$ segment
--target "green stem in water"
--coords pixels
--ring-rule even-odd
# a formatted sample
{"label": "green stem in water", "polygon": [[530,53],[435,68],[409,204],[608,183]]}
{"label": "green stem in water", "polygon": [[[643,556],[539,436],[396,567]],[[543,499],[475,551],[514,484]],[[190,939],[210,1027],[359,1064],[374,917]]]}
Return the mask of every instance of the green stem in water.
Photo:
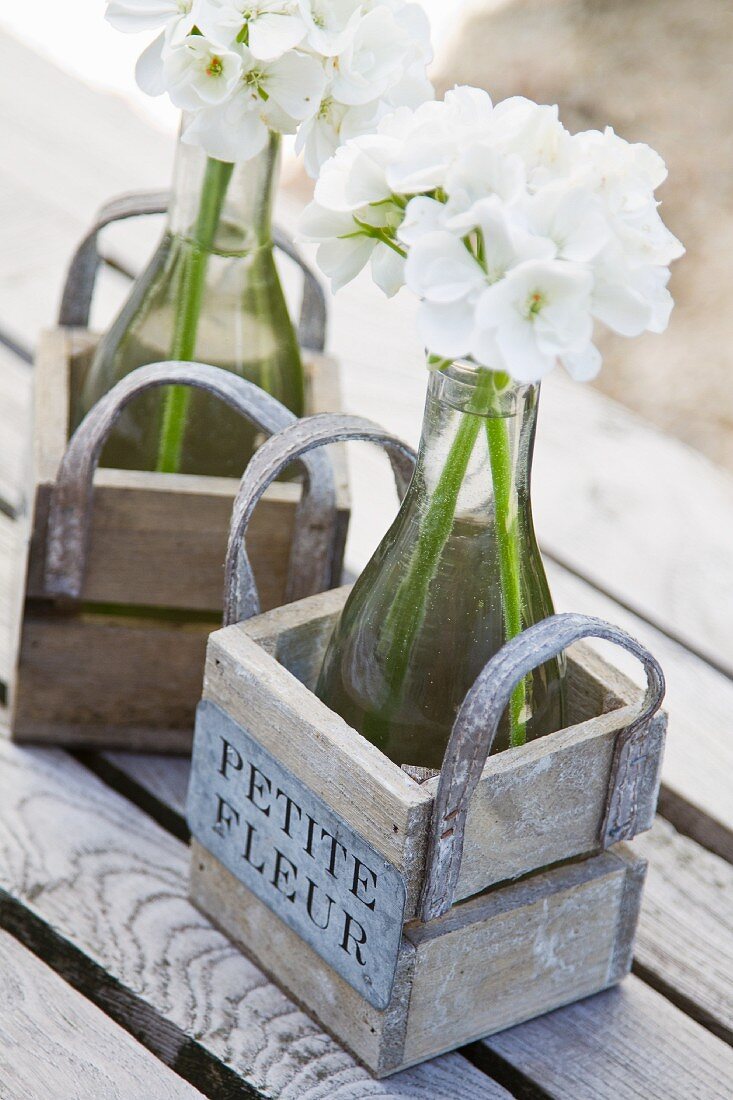
{"label": "green stem in water", "polygon": [[[234,164],[208,158],[202,188],[201,199],[192,241],[187,245],[170,354],[171,360],[190,361],[194,359],[208,260],[215,238]],[[191,393],[190,387],[171,387],[166,391],[157,466],[159,472],[179,472],[182,452]]]}
{"label": "green stem in water", "polygon": [[[509,433],[505,418],[499,415],[486,416],[495,392],[495,381],[491,372],[482,372],[476,390],[475,405],[478,415],[463,414],[427,511],[422,519],[417,543],[407,574],[398,587],[386,621],[382,644],[389,655],[389,680],[393,703],[399,699],[408,669],[414,642],[425,614],[429,587],[454,524],[458,499],[483,419],[485,424],[494,489],[494,503],[500,566],[500,579],[506,638],[510,640],[522,632],[522,604],[517,509]],[[510,705],[510,743],[512,747],[526,743],[526,729],[522,716],[526,702],[526,680],[513,693]]]}
{"label": "green stem in water", "polygon": [[[485,422],[493,484],[496,531],[499,554],[501,588],[506,640],[511,640],[522,632],[522,601],[516,489],[513,479],[513,467],[508,428],[504,418],[497,416],[487,418]],[[522,680],[513,692],[509,708],[510,730],[510,746],[515,747],[526,743],[526,726],[522,717],[526,703],[526,681]]]}
{"label": "green stem in water", "polygon": [[[421,522],[419,536],[407,574],[398,587],[386,621],[383,642],[389,655],[389,680],[395,702],[400,696],[409,664],[414,642],[424,617],[429,587],[454,524],[458,498],[481,426],[481,416],[464,414],[460,419],[457,431],[428,508]],[[484,398],[491,389],[491,376],[487,372],[480,380],[476,393],[477,409],[482,408]]]}

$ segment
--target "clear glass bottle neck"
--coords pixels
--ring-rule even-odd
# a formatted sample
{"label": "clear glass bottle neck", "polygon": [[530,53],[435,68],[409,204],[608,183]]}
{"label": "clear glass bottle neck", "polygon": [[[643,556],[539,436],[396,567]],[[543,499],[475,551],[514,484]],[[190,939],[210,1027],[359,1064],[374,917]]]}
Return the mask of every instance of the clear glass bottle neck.
{"label": "clear glass bottle neck", "polygon": [[456,512],[478,516],[485,512],[493,497],[497,447],[502,448],[511,469],[512,490],[516,494],[519,507],[530,507],[530,479],[538,410],[539,385],[515,383],[504,374],[481,369],[469,362],[459,362],[430,374],[416,475],[413,484],[413,491],[427,498],[442,490],[446,465],[453,466],[458,451],[465,446],[465,469]]}
{"label": "clear glass bottle neck", "polygon": [[201,147],[185,143],[179,138],[174,169],[173,188],[168,217],[168,228],[171,233],[195,241],[203,204],[209,200],[222,203],[213,242],[213,249],[225,254],[245,253],[272,245],[272,219],[274,200],[279,174],[281,138],[272,133],[266,147],[254,158],[229,165],[210,159]]}

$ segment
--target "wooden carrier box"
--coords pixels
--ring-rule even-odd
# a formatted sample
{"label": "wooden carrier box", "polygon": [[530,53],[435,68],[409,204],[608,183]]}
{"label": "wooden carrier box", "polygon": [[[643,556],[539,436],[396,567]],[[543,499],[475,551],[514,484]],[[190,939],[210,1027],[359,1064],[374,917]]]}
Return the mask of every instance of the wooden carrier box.
{"label": "wooden carrier box", "polygon": [[[61,311],[64,326],[42,337],[35,374],[35,419],[27,537],[18,559],[18,587],[26,586],[15,681],[9,686],[13,737],[19,741],[180,752],[190,749],[208,634],[221,620],[224,564],[231,513],[239,482],[233,479],[95,469],[101,449],[100,439],[112,426],[116,409],[108,407],[85,429],[87,446],[69,447],[69,393],[90,363],[96,340],[85,328],[70,327],[87,321],[98,256],[95,236],[101,225],[118,217],[164,209],[164,197],[154,195],[147,211],[138,196],[110,206],[73,261]],[[337,514],[330,538],[307,568],[289,569],[301,489],[297,481],[272,484],[252,522],[250,550],[264,608],[339,584],[350,505],[344,455],[335,448],[331,464],[306,460],[307,476],[335,497]],[[269,435],[293,420],[292,414],[253,386],[222,371],[181,365],[146,374],[136,383],[133,374],[115,389],[117,407],[165,377],[211,390]],[[325,337],[325,301],[314,278],[287,240],[278,234],[277,243],[303,266],[305,287],[300,328],[310,413],[338,410],[341,404],[337,363],[322,353]]]}
{"label": "wooden carrier box", "polygon": [[[192,834],[191,897],[277,983],[380,1077],[612,986],[629,972],[646,865],[624,842],[651,826],[657,800],[666,723],[659,709],[664,691],[662,674],[653,658],[622,631],[581,615],[562,615],[537,625],[502,650],[477,681],[459,715],[440,776],[418,783],[319,701],[313,691],[329,636],[349,591],[341,588],[215,632],[209,641],[203,695],[197,718],[188,814]],[[496,727],[517,680],[551,656],[588,635],[614,640],[643,660],[649,681],[646,697],[584,645],[574,645],[568,662],[569,727],[550,736],[487,758]]]}

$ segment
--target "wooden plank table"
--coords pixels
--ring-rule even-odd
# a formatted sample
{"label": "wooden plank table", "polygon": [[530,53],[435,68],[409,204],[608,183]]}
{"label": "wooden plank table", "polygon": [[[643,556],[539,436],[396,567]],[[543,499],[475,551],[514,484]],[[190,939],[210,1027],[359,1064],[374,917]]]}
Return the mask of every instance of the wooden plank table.
{"label": "wooden plank table", "polygon": [[[95,1100],[198,1096],[347,1100],[405,1098],[561,1097],[578,1098],[727,1098],[733,1095],[733,805],[730,792],[733,697],[733,490],[729,481],[697,455],[587,389],[554,378],[545,388],[535,479],[538,524],[558,606],[602,615],[630,629],[659,655],[669,679],[670,732],[660,816],[653,831],[635,842],[650,864],[634,972],[623,986],[378,1083],[220,935],[187,901],[184,802],[189,768],[187,759],[21,749],[0,738],[0,967],[5,995],[0,1010],[0,1097],[9,1100],[54,1096]],[[52,322],[64,264],[98,204],[117,191],[165,184],[171,148],[118,101],[99,96],[0,34],[0,109],[0,138],[6,153],[0,166],[0,365],[0,678],[7,677],[18,586],[6,568],[23,510],[22,486],[31,372],[27,362],[41,327]],[[333,312],[331,347],[342,358],[347,405],[416,441],[425,386],[409,300],[387,303],[364,278],[340,297]],[[353,449],[355,516],[348,553],[354,568],[364,563],[394,509],[388,469],[366,449]],[[128,264],[139,265],[150,235],[137,229],[115,237],[113,248]],[[95,318],[104,324],[124,288],[118,275],[105,276]],[[286,192],[281,198],[279,220],[291,224],[302,198]]]}

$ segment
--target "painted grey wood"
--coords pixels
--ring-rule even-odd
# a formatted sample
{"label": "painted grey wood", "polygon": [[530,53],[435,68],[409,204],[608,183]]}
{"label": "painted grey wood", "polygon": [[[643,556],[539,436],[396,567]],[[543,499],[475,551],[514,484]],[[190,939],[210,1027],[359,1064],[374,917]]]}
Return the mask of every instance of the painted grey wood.
{"label": "painted grey wood", "polygon": [[[171,195],[169,191],[154,191],[121,195],[105,203],[98,213],[95,222],[78,247],[69,266],[62,294],[58,323],[61,327],[88,328],[96,279],[102,260],[99,250],[99,233],[114,222],[142,216],[167,213]],[[298,329],[300,347],[321,352],[325,349],[327,321],[326,299],[322,286],[290,236],[284,230],[274,227],[273,242],[275,247],[291,258],[301,270],[304,281],[302,303]]]}
{"label": "painted grey wood", "polygon": [[678,833],[660,817],[651,832],[639,837],[635,845],[636,851],[650,862],[635,955],[638,973],[669,996],[687,1012],[728,1042],[733,1044],[733,866]]}
{"label": "painted grey wood", "polygon": [[425,880],[420,906],[421,920],[428,921],[443,915],[453,904],[462,856],[468,803],[479,781],[502,715],[518,682],[533,670],[582,638],[595,637],[616,643],[642,662],[647,678],[646,695],[639,714],[616,739],[608,796],[600,831],[601,847],[635,836],[637,789],[642,770],[637,738],[660,708],[664,697],[664,677],[660,666],[651,654],[626,633],[598,619],[571,613],[551,617],[533,626],[507,644],[486,666],[465,698],[449,740],[435,798]]}
{"label": "painted grey wood", "polygon": [[618,987],[485,1040],[485,1047],[539,1084],[544,1094],[559,1100],[653,1100],[728,1100],[733,1092],[733,1050],[633,975]]}
{"label": "painted grey wood", "polygon": [[187,819],[192,835],[305,942],[368,1003],[382,1011],[389,1005],[396,973],[406,902],[406,886],[402,875],[289,769],[284,767],[220,707],[210,700],[202,700],[197,709],[192,765],[192,779],[187,802]]}
{"label": "painted grey wood", "polygon": [[27,490],[28,472],[27,467],[30,443],[31,371],[27,365],[0,343],[0,513],[13,518],[23,513]]}
{"label": "painted grey wood", "polygon": [[[414,471],[415,455],[411,448],[376,424],[359,417],[327,413],[304,418],[284,428],[262,445],[251,459],[243,475],[234,504],[225,567],[224,626],[257,616],[261,608],[253,571],[246,551],[246,530],[256,506],[270,485],[294,461],[309,461],[304,458],[326,445],[351,441],[369,441],[385,448],[390,458],[400,500],[404,496]],[[291,578],[301,572],[307,576],[310,571],[309,563],[320,555],[328,558],[328,577],[333,573],[332,560],[335,541],[327,525],[334,520],[314,511],[311,516],[311,527],[307,528],[303,517],[298,516],[296,526],[297,543],[294,547],[291,560]],[[313,594],[318,590],[310,585],[311,591],[301,590],[300,596]],[[325,581],[320,590],[329,586]]]}
{"label": "painted grey wood", "polygon": [[[210,1081],[225,1080],[234,1097],[230,1070],[258,1095],[275,1100],[350,1100],[361,1098],[433,1100],[436,1095],[449,1099],[505,1097],[504,1090],[456,1054],[380,1085],[307,1018],[192,907],[188,900],[188,849],[60,750],[25,750],[0,739],[0,924],[21,907],[24,927],[42,924],[58,940],[54,950],[58,965],[74,965],[77,983],[86,981],[103,1009],[143,1028],[150,1048],[170,1066],[183,1059]],[[89,960],[91,971],[86,973],[81,956]]]}
{"label": "painted grey wood", "polygon": [[[262,430],[271,433],[293,422],[295,418],[285,407],[253,384],[222,369],[198,363],[171,362],[153,364],[139,368],[123,379],[96,404],[72,436],[60,465],[50,503],[46,550],[45,591],[50,596],[77,600],[82,596],[93,505],[93,477],[107,437],[127,404],[145,390],[165,385],[185,385],[203,389],[219,398]],[[332,563],[329,553],[315,552],[309,539],[304,546],[298,541],[315,529],[326,531],[326,542],[335,530],[336,503],[333,471],[327,456],[321,454],[302,458],[307,485],[299,508],[292,553],[289,586],[301,593],[304,586],[316,593],[329,585]]]}
{"label": "painted grey wood", "polygon": [[102,1012],[69,986],[48,967],[4,931],[0,931],[0,1093],[4,1100],[118,1100],[195,1100],[203,1095],[179,1077]]}

